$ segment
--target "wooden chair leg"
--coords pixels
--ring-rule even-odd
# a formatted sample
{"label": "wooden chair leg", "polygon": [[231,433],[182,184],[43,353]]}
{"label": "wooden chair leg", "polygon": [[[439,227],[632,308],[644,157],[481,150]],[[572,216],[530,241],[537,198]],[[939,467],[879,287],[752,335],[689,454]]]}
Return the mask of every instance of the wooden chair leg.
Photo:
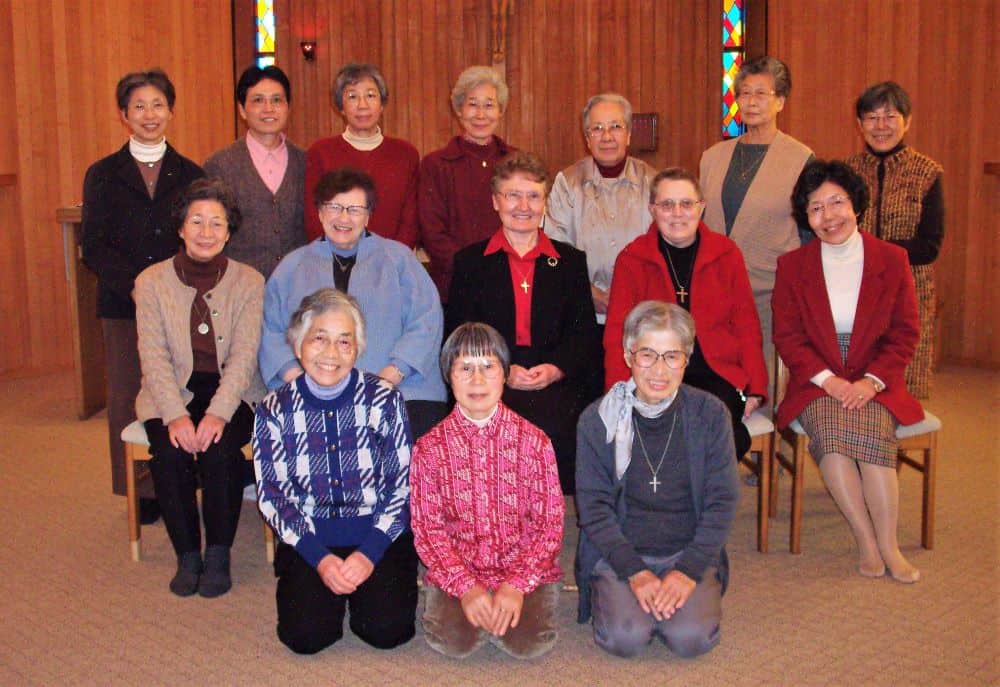
{"label": "wooden chair leg", "polygon": [[758,507],[757,511],[758,525],[758,551],[762,553],[768,553],[768,542],[769,534],[771,473],[773,469],[773,443],[770,438],[766,438],[759,458],[758,481]]}
{"label": "wooden chair leg", "polygon": [[772,462],[770,470],[770,484],[769,491],[770,499],[768,509],[768,513],[771,518],[776,516],[778,508],[778,497],[779,493],[778,486],[778,481],[781,463],[777,459],[777,454],[780,443],[780,437],[775,437],[771,449]]}
{"label": "wooden chair leg", "polygon": [[930,438],[929,447],[923,451],[924,459],[922,501],[922,546],[927,550],[933,549],[934,541],[934,532],[936,477],[936,450],[937,436],[935,432]]}
{"label": "wooden chair leg", "polygon": [[803,498],[804,468],[804,458],[805,450],[799,438],[793,452],[793,466],[794,464],[791,501],[790,536],[790,553],[795,554],[801,553],[801,533]]}
{"label": "wooden chair leg", "polygon": [[136,458],[134,445],[125,442],[126,500],[129,539],[132,559],[135,563],[141,560],[141,526],[139,518],[139,500],[136,482]]}

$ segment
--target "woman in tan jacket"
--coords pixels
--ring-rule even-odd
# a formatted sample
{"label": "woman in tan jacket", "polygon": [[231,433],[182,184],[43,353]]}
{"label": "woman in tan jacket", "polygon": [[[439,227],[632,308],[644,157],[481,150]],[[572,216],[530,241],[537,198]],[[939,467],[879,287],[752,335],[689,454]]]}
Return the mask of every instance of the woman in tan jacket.
{"label": "woman in tan jacket", "polygon": [[[242,502],[243,470],[241,447],[249,442],[253,416],[250,405],[265,394],[256,363],[261,327],[264,279],[256,270],[220,254],[232,233],[239,228],[240,216],[234,197],[221,180],[203,179],[194,182],[179,195],[172,217],[183,245],[174,257],[148,267],[137,277],[135,291],[139,353],[142,373],[141,389],[136,400],[136,415],[145,426],[150,443],[151,472],[167,530],[178,558],[178,570],[170,584],[171,591],[182,597],[198,592],[205,597],[219,596],[231,588],[229,560]],[[204,562],[201,549],[201,529],[195,492],[199,482],[203,490],[202,508],[206,535]]]}

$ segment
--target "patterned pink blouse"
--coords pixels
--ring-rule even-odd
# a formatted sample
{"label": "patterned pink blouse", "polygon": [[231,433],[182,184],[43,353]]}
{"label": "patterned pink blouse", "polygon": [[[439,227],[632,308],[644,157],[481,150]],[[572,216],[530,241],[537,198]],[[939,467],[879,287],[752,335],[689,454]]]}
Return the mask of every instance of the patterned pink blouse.
{"label": "patterned pink blouse", "polygon": [[415,443],[411,463],[411,494],[412,524],[417,552],[427,567],[426,581],[459,598],[477,584],[494,591],[504,581],[526,594],[535,590],[539,585],[559,580],[563,574],[557,560],[562,545],[564,506],[553,449],[547,435],[501,403],[487,425],[480,429],[462,415],[458,407],[444,420]]}

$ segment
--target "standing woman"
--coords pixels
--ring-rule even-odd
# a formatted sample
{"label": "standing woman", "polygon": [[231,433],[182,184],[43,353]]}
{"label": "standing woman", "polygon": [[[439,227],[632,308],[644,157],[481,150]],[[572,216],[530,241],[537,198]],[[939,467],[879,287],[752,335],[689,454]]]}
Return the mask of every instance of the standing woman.
{"label": "standing woman", "polygon": [[[250,404],[262,399],[265,390],[257,372],[256,353],[260,338],[264,282],[257,270],[221,255],[228,239],[240,226],[240,213],[233,196],[222,180],[198,179],[179,195],[174,212],[174,225],[184,245],[174,257],[147,268],[136,279],[138,345],[142,371],[142,386],[135,403],[137,418],[144,423],[150,443],[150,468],[167,530],[178,558],[178,569],[169,587],[178,596],[217,597],[231,589],[230,554],[241,510],[244,460],[240,448],[249,442],[253,418]],[[202,507],[206,544],[203,560],[196,488],[202,486]]]}
{"label": "standing woman", "polygon": [[787,392],[778,410],[777,424],[784,428],[797,418],[810,438],[809,450],[818,462],[825,484],[850,525],[859,547],[859,574],[868,577],[881,577],[887,569],[896,581],[914,583],[920,572],[901,555],[897,539],[898,499],[896,425],[918,423],[924,416],[920,405],[906,389],[903,372],[911,360],[920,334],[914,285],[905,250],[858,231],[858,220],[868,208],[868,190],[863,180],[844,163],[816,160],[806,166],[792,193],[796,218],[809,224],[820,240],[780,258],[774,294],[774,344],[791,372]]}
{"label": "standing woman", "polygon": [[850,157],[845,162],[865,180],[872,198],[870,210],[865,216],[860,229],[906,249],[915,281],[920,317],[920,338],[913,361],[906,369],[906,387],[917,398],[926,399],[930,392],[933,362],[933,342],[936,311],[933,261],[937,258],[944,235],[944,201],[941,178],[943,171],[940,164],[907,146],[903,140],[911,122],[911,102],[906,90],[890,81],[876,84],[866,89],[855,103],[857,120],[866,145],[866,151]]}
{"label": "standing woman", "polygon": [[345,129],[342,134],[317,140],[307,151],[304,201],[307,240],[323,237],[323,225],[312,196],[313,190],[325,173],[347,165],[372,175],[379,192],[379,210],[371,216],[369,229],[380,236],[399,241],[412,249],[418,241],[418,229],[416,193],[419,166],[419,154],[414,146],[401,139],[383,136],[379,122],[389,95],[385,80],[378,68],[371,64],[348,63],[338,72],[333,89],[334,104],[345,120]]}
{"label": "standing woman", "polygon": [[421,234],[421,243],[431,260],[430,271],[443,301],[447,298],[451,278],[453,257],[459,249],[492,236],[501,222],[491,202],[490,180],[497,162],[515,149],[495,134],[507,105],[509,94],[508,88],[502,77],[490,67],[472,66],[461,73],[451,93],[451,104],[463,129],[463,134],[455,137],[443,148],[427,155],[421,163],[418,193],[418,210]]}
{"label": "standing woman", "polygon": [[[176,97],[174,86],[162,70],[128,73],[117,83],[116,98],[121,120],[130,133],[129,141],[118,151],[90,166],[84,179],[82,217],[82,260],[98,277],[97,316],[101,319],[104,337],[109,439],[114,494],[125,494],[124,448],[120,436],[122,430],[134,418],[134,402],[140,386],[140,375],[133,296],[135,277],[144,269],[173,255],[177,249],[176,227],[171,224],[171,209],[175,196],[192,181],[204,175],[200,167],[176,152],[166,141],[166,131],[171,120]],[[155,503],[143,498],[143,523],[157,518]]]}
{"label": "standing woman", "polygon": [[802,169],[814,154],[807,146],[778,130],[776,117],[783,108],[791,88],[790,74],[786,65],[774,57],[762,56],[744,64],[737,75],[735,84],[740,112],[747,129],[743,136],[715,144],[703,153],[700,165],[700,179],[706,202],[704,221],[712,231],[723,232],[739,246],[745,261],[762,329],[764,357],[769,370],[773,364],[773,346],[771,342],[771,295],[774,285],[777,257],[800,246],[800,234],[792,214],[790,199],[791,191]]}

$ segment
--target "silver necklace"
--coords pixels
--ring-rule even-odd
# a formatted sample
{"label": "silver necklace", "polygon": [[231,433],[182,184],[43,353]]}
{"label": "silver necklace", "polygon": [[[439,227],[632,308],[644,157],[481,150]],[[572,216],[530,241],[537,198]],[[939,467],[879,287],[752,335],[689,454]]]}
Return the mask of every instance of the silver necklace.
{"label": "silver necklace", "polygon": [[[199,299],[196,293],[192,306],[196,316],[200,321],[196,328],[197,334],[206,335],[210,332],[210,328],[207,322],[211,309],[206,306],[203,313],[199,307]],[[217,277],[212,287],[205,292],[207,293],[216,287],[221,279],[221,268],[217,273]],[[182,280],[186,285],[190,285],[186,277],[186,274],[182,266],[181,271]]]}
{"label": "silver necklace", "polygon": [[640,432],[634,418],[632,419],[634,432],[639,441],[643,456],[649,468],[652,475],[652,479],[649,483],[652,487],[655,495],[658,485],[662,483],[658,479],[658,473],[661,468],[670,445],[676,424],[677,414],[676,410],[673,414],[671,427],[668,438],[656,468],[654,469],[648,455]]}

